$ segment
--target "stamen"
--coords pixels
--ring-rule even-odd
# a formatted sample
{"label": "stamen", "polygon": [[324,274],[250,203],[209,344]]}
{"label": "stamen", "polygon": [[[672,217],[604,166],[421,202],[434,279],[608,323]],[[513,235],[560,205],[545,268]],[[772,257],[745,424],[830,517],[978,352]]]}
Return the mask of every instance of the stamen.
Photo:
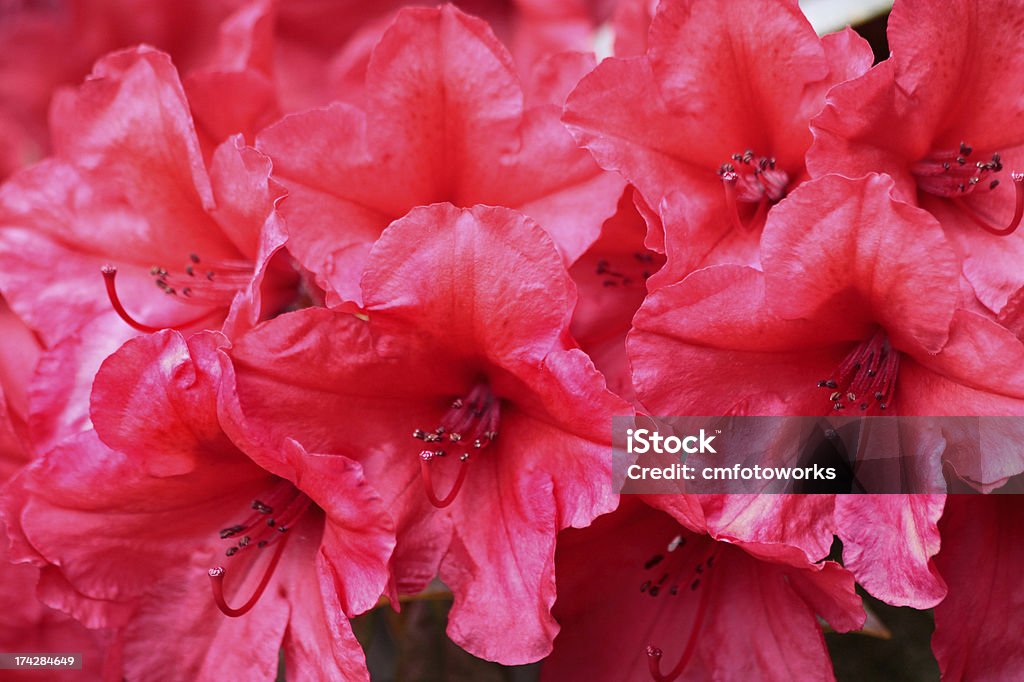
{"label": "stamen", "polygon": [[447,451],[443,448],[421,450],[419,454],[422,479],[427,497],[435,507],[444,508],[452,503],[464,484],[468,472],[470,451],[484,450],[497,438],[500,415],[500,400],[495,397],[486,383],[480,383],[475,385],[465,397],[453,400],[438,427],[432,431],[416,428],[412,434],[414,438],[430,444],[446,443],[446,447],[461,450],[460,467],[455,481],[449,493],[442,498],[438,497],[433,484],[431,467],[434,459],[447,456]]}
{"label": "stamen", "polygon": [[100,269],[105,281],[108,298],[114,310],[123,321],[136,330],[145,333],[155,333],[167,328],[180,331],[197,324],[210,316],[210,311],[201,316],[179,324],[166,327],[154,327],[137,321],[127,312],[120,300],[116,290],[115,280],[118,269],[112,265],[105,265]]}
{"label": "stamen", "polygon": [[899,352],[892,348],[884,331],[879,328],[871,338],[857,346],[843,361],[834,373],[827,379],[818,382],[817,387],[829,390],[828,398],[834,411],[842,411],[849,405],[854,405],[862,412],[884,411],[889,408],[893,397],[899,366]]}
{"label": "stamen", "polygon": [[241,607],[233,608],[228,605],[225,598],[223,584],[226,568],[218,566],[209,570],[212,591],[214,600],[219,609],[226,615],[230,617],[239,617],[251,610],[259,600],[268,585],[285,548],[287,540],[286,536],[278,545],[258,585],[253,594]]}
{"label": "stamen", "polygon": [[241,260],[219,260],[208,263],[202,263],[198,255],[193,253],[190,257],[190,261],[183,269],[186,276],[175,274],[160,266],[154,266],[149,273],[154,277],[154,282],[165,294],[179,297],[180,302],[212,307],[228,307],[236,292],[248,285],[253,274],[255,264]]}
{"label": "stamen", "polygon": [[1019,226],[1024,215],[1024,173],[1012,172],[1011,177],[1015,191],[1015,208],[1013,216],[1005,227],[995,224],[962,199],[969,194],[989,193],[1000,185],[999,179],[990,177],[1003,171],[1000,153],[993,153],[988,161],[969,163],[968,159],[975,149],[962,141],[955,152],[937,152],[911,166],[911,173],[915,176],[919,190],[937,196],[951,199],[974,222],[987,231],[998,236],[1006,236],[1013,233]]}
{"label": "stamen", "polygon": [[[717,172],[722,181],[728,213],[734,229],[753,229],[761,224],[770,206],[785,197],[789,183],[789,175],[784,171],[777,168],[775,159],[768,157],[757,157],[751,149],[741,154],[733,154],[730,162],[722,164]],[[741,217],[740,202],[747,204],[757,204],[757,208],[752,218],[745,223]]]}

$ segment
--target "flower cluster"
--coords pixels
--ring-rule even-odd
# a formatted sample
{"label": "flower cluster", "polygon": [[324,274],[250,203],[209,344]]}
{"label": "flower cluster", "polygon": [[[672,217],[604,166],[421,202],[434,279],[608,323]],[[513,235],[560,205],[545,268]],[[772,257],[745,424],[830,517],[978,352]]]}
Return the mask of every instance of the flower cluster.
{"label": "flower cluster", "polygon": [[[452,598],[446,634],[467,653],[510,666],[541,661],[542,680],[830,679],[834,673],[822,631],[860,631],[868,617],[856,587],[891,605],[935,610],[934,654],[946,679],[1012,679],[1024,666],[1024,590],[1014,568],[1024,559],[1024,504],[1014,495],[616,495],[612,486],[613,415],[1024,415],[1024,66],[1021,0],[898,0],[887,25],[891,57],[874,65],[871,47],[850,29],[818,37],[793,0],[470,1],[431,8],[414,3],[241,0],[111,2],[14,3],[0,28],[0,294],[0,536],[0,652],[82,652],[87,680],[275,679],[282,656],[288,680],[369,680],[366,658],[349,620],[374,608],[394,608],[439,584]],[[987,492],[1019,485],[1024,455],[979,456],[947,430],[916,443],[936,457],[915,475]],[[615,54],[598,61],[591,49],[612,34]],[[1011,446],[1024,441],[1013,421],[1000,436]]]}

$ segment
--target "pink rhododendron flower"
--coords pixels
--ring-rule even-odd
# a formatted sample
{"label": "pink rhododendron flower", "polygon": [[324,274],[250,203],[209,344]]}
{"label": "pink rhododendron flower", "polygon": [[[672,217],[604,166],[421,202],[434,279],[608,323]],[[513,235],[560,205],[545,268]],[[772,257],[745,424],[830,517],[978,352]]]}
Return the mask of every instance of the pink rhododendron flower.
{"label": "pink rhododendron flower", "polygon": [[621,509],[598,519],[589,529],[565,532],[558,545],[559,598],[554,611],[563,626],[551,656],[542,669],[542,680],[647,681],[722,679],[831,679],[831,665],[816,616],[821,616],[835,631],[848,631],[861,627],[865,617],[851,574],[834,562],[811,563],[794,547],[718,540],[634,499],[624,497]]}
{"label": "pink rhododendron flower", "polygon": [[309,309],[275,318],[240,338],[230,354],[236,373],[241,428],[272,453],[282,438],[293,437],[309,450],[343,453],[358,460],[396,518],[398,543],[392,569],[398,593],[419,592],[437,572],[456,597],[447,628],[451,639],[475,655],[507,663],[533,662],[547,654],[558,627],[548,612],[555,598],[553,563],[556,533],[567,526],[586,526],[596,515],[613,509],[609,420],[613,414],[630,414],[628,406],[608,392],[598,372],[567,335],[576,292],[551,240],[535,223],[508,209],[441,205],[417,209],[387,228],[372,250],[362,284],[364,311],[358,317],[335,310]]}
{"label": "pink rhododendron flower", "polygon": [[1024,285],[1024,275],[1018,264],[1024,259],[1024,235],[1017,231],[1024,211],[1024,102],[1018,95],[1024,82],[1024,57],[1019,48],[1020,27],[1024,24],[1024,6],[1014,1],[985,2],[970,0],[940,3],[905,0],[896,4],[887,27],[892,56],[863,76],[831,91],[824,112],[813,122],[815,142],[808,156],[808,166],[814,175],[835,172],[851,176],[882,171],[895,179],[897,197],[924,207],[938,219],[963,260],[963,271],[981,302],[998,314],[1012,294]]}
{"label": "pink rhododendron flower", "polygon": [[942,535],[942,549],[936,558],[937,567],[949,586],[949,595],[935,609],[935,628],[932,645],[945,679],[1012,679],[1024,664],[1024,654],[1019,645],[1021,632],[1024,628],[1024,593],[1018,571],[1024,546],[1024,507],[1019,494],[978,496],[950,495],[939,527]]}
{"label": "pink rhododendron flower", "polygon": [[14,310],[40,335],[48,349],[33,385],[32,426],[37,447],[48,450],[64,436],[88,427],[87,403],[90,380],[101,360],[132,334],[167,326],[221,328],[253,323],[264,307],[277,310],[293,298],[297,275],[288,268],[267,265],[284,240],[274,205],[283,193],[269,178],[270,161],[235,138],[224,142],[204,161],[183,89],[166,55],[142,48],[110,55],[98,64],[91,78],[76,90],[64,92],[55,102],[53,114],[54,156],[17,174],[0,189],[0,288]]}
{"label": "pink rhododendron flower", "polygon": [[[361,72],[375,43],[401,6],[432,4],[397,0],[323,2],[319,0],[154,0],[140,3],[133,0],[73,0],[48,3],[6,2],[0,36],[0,179],[44,155],[48,147],[46,116],[51,97],[62,86],[80,81],[100,56],[112,51],[146,43],[170,54],[179,69],[188,76],[190,96],[198,106],[197,117],[210,132],[228,120],[239,123],[239,101],[246,101],[249,114],[270,114],[278,109],[293,111],[327,103],[336,98],[353,99],[352,84],[361,90]],[[486,19],[513,53],[524,76],[549,55],[567,50],[590,51],[595,28],[611,11],[608,2],[580,0],[465,0],[462,9]],[[251,118],[249,129],[271,121]],[[247,131],[233,128],[228,134]]]}
{"label": "pink rhododendron flower", "polygon": [[614,36],[614,53],[616,57],[622,58],[642,56],[648,51],[648,34],[660,0],[621,0],[616,6],[613,18]]}
{"label": "pink rhododendron flower", "polygon": [[[936,222],[927,213],[891,199],[892,181],[880,175],[853,181],[833,176],[806,184],[775,209],[766,226],[763,245],[764,273],[738,266],[711,266],[651,295],[638,313],[628,349],[639,400],[654,414],[781,414],[1014,415],[1024,410],[1024,378],[1019,373],[1024,347],[1014,336],[982,315],[958,309],[958,269],[956,259]],[[839,499],[832,529],[819,527],[800,543],[813,559],[825,554],[833,530],[848,544],[849,567],[870,592],[899,603],[934,605],[945,593],[928,561],[938,548],[936,524],[941,499],[911,495],[906,502]],[[968,434],[927,432],[917,435],[921,455],[904,473],[926,489],[941,489],[941,454],[964,479],[980,486],[994,485],[1021,471],[1022,463],[1011,446],[980,453]],[[730,496],[726,505],[746,507],[751,502]],[[751,519],[753,525],[771,518],[762,511]],[[885,552],[861,552],[860,543]],[[1020,433],[1008,433],[1008,444],[1020,439]],[[889,527],[894,512],[902,521]],[[769,497],[757,505],[775,505]],[[662,360],[673,357],[671,370]],[[920,536],[908,542],[904,533]],[[883,527],[897,534],[888,538]]]}
{"label": "pink rhododendron flower", "polygon": [[[834,175],[817,181],[779,206],[766,228],[763,244],[764,273],[737,266],[718,266],[700,271],[666,291],[652,294],[641,309],[630,346],[635,382],[642,401],[656,414],[690,413],[696,407],[712,414],[854,414],[948,415],[1017,414],[1024,406],[1024,381],[1009,358],[1024,354],[1024,344],[986,317],[958,308],[958,270],[955,254],[929,214],[891,198],[892,181],[881,175],[852,181]],[[984,471],[977,463],[966,475],[958,461],[958,471],[979,483],[992,483],[1020,472],[1020,462],[1008,459]],[[660,360],[667,352],[676,358],[673,371],[666,371]]]}
{"label": "pink rhododendron flower", "polygon": [[628,189],[620,200],[617,212],[603,224],[600,237],[569,270],[579,290],[579,302],[574,312],[571,328],[572,334],[606,377],[610,389],[627,400],[632,400],[633,390],[625,349],[626,334],[632,327],[632,319],[647,294],[646,280],[663,266],[665,257],[645,247],[646,223],[634,205],[633,190]]}
{"label": "pink rhododendron flower", "polygon": [[673,0],[662,3],[651,27],[647,53],[641,57],[605,60],[579,85],[566,104],[564,120],[579,142],[590,150],[603,168],[620,171],[665,222],[668,265],[655,279],[659,284],[676,281],[698,266],[714,263],[756,264],[758,240],[767,210],[783,198],[805,177],[804,155],[812,140],[808,120],[820,111],[827,88],[865,71],[872,61],[868,46],[850,31],[819,39],[794,2],[778,0],[753,0],[729,3],[727,13],[716,3]]}
{"label": "pink rhododendron flower", "polygon": [[[53,679],[80,679],[83,673],[98,679],[104,669],[104,655],[101,648],[108,634],[90,632],[65,614],[43,605],[34,597],[40,571],[34,567],[10,563],[4,522],[0,518],[0,652],[75,652],[83,654],[83,671],[73,671],[62,674],[52,671]],[[27,387],[32,368],[40,350],[37,340],[0,298],[0,490],[30,459],[30,453],[26,447]],[[5,679],[19,680],[38,679],[38,671],[5,671]]]}
{"label": "pink rhododendron flower", "polygon": [[11,310],[4,299],[0,297],[0,371],[0,388],[4,395],[4,400],[0,401],[7,421],[10,425],[10,434],[18,443],[4,449],[23,450],[27,441],[28,403],[29,381],[42,349],[38,338]]}
{"label": "pink rhododendron flower", "polygon": [[134,0],[69,0],[58,2],[4,2],[0,34],[0,114],[0,180],[19,168],[42,157],[49,146],[46,119],[52,96],[61,86],[78,82],[88,74],[94,62],[107,52],[143,43],[153,45],[172,54],[178,67],[188,71],[206,65],[213,57],[219,24],[233,11],[244,4],[244,0],[157,0],[140,3]]}
{"label": "pink rhododendron flower", "polygon": [[448,6],[438,9],[408,9],[401,12],[375,49],[366,73],[367,99],[365,111],[341,104],[290,116],[260,135],[257,146],[274,160],[274,175],[290,192],[282,207],[289,226],[289,250],[316,276],[324,288],[347,300],[356,300],[366,254],[383,229],[415,206],[448,201],[464,207],[480,203],[517,208],[541,223],[571,263],[597,238],[602,221],[612,214],[622,188],[621,179],[599,170],[585,151],[579,150],[560,123],[558,106],[549,103],[525,108],[523,92],[508,54],[484,23]]}
{"label": "pink rhododendron flower", "polygon": [[[275,73],[282,104],[287,111],[297,111],[339,100],[360,104],[365,98],[364,75],[375,47],[402,7],[438,5],[427,1],[380,0],[370,3],[353,0],[326,3],[318,0],[291,0],[266,6],[274,21]],[[566,51],[589,52],[593,50],[595,29],[611,14],[611,0],[458,0],[453,4],[462,11],[484,20],[509,52],[518,73],[525,79],[549,57]]]}
{"label": "pink rhododendron flower", "polygon": [[15,558],[43,567],[46,603],[70,613],[90,627],[118,627],[127,678],[150,679],[172,669],[181,677],[273,677],[281,645],[298,678],[368,679],[361,650],[345,618],[372,607],[385,586],[387,562],[393,547],[393,528],[378,496],[364,482],[358,465],[343,457],[313,454],[292,441],[283,442],[276,458],[255,464],[222,433],[217,408],[223,336],[206,331],[186,339],[176,332],[166,331],[131,340],[105,362],[95,381],[92,408],[96,429],[71,437],[33,463],[16,478],[5,504]]}
{"label": "pink rhododendron flower", "polygon": [[[39,580],[39,570],[35,567],[10,563],[4,522],[0,518],[0,648],[5,652],[71,652],[83,654],[83,669],[64,672],[49,671],[49,680],[80,680],[84,674],[93,679],[100,679],[104,669],[103,645],[108,637],[106,633],[92,632],[65,614],[44,605],[35,598],[36,586]],[[0,487],[9,479],[8,474],[24,464],[20,454],[7,448],[13,434],[9,424],[0,423],[0,483]],[[39,672],[34,670],[8,671],[3,674],[6,681],[39,680]]]}
{"label": "pink rhododendron flower", "polygon": [[[854,584],[891,605],[935,610],[933,650],[945,679],[1015,679],[1024,599],[1013,573],[1021,542],[1024,417],[1024,122],[1018,49],[1024,6],[1019,0],[898,0],[887,29],[893,56],[872,68],[873,52],[851,29],[819,38],[794,0],[382,0],[76,0],[0,2],[0,649],[0,653],[84,653],[83,679],[133,680],[430,678],[484,670],[539,661],[542,680],[830,679],[847,667],[822,630],[885,632],[886,610],[865,613]],[[794,494],[759,494],[697,478],[617,491],[625,462],[678,464],[678,455],[634,452],[616,442],[630,418],[687,435],[721,426],[716,451],[692,453],[693,464],[838,467],[838,481],[797,483]],[[898,487],[926,494],[855,494]]]}

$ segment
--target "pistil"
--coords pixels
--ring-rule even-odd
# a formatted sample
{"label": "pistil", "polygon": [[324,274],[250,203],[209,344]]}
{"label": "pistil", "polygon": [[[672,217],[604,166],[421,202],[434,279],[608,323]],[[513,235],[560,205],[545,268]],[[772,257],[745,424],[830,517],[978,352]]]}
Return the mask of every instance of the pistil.
{"label": "pistil", "polygon": [[[650,675],[655,682],[670,682],[681,676],[694,655],[701,630],[709,608],[714,563],[719,549],[718,543],[713,541],[709,552],[689,570],[684,563],[684,553],[673,556],[676,551],[686,543],[684,538],[677,536],[668,546],[668,557],[664,554],[656,554],[643,565],[648,572],[664,561],[666,565],[657,581],[647,580],[641,585],[640,591],[656,598],[667,588],[667,593],[671,598],[681,594],[697,594],[697,607],[684,650],[677,664],[667,674],[661,671],[662,648],[649,644],[646,649]],[[680,583],[685,586],[681,591]]]}
{"label": "pistil", "polygon": [[312,501],[304,494],[298,491],[290,482],[279,480],[265,501],[256,498],[251,505],[252,513],[243,522],[222,529],[219,534],[221,539],[238,538],[236,542],[225,550],[225,555],[230,558],[247,551],[251,552],[273,546],[273,553],[260,581],[250,598],[242,606],[235,608],[229,606],[224,594],[224,580],[227,570],[222,565],[209,569],[213,598],[219,609],[227,616],[236,617],[243,615],[252,609],[260,599],[271,579],[284,551],[292,527],[297,524],[312,506]]}
{"label": "pistil", "polygon": [[[181,330],[199,323],[211,315],[211,309],[226,308],[230,306],[235,295],[251,281],[254,267],[252,263],[244,261],[224,260],[205,263],[195,254],[191,254],[189,263],[185,266],[181,274],[176,274],[161,266],[152,266],[150,273],[157,287],[166,295],[175,297],[179,301],[206,308],[205,313],[188,321],[165,328]],[[114,310],[123,321],[136,330],[146,333],[153,333],[164,329],[138,321],[126,310],[117,293],[116,281],[117,269],[114,265],[104,265],[101,269],[109,301]]]}

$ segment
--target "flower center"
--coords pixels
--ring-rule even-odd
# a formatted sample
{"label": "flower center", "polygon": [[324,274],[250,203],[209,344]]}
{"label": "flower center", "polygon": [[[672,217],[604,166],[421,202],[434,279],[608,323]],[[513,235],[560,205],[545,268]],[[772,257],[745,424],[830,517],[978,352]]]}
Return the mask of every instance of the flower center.
{"label": "flower center", "polygon": [[248,601],[240,607],[234,609],[228,605],[224,595],[223,583],[226,570],[223,566],[212,567],[209,572],[214,600],[222,612],[231,617],[237,617],[243,615],[253,608],[267,587],[285,548],[289,536],[288,532],[305,514],[312,506],[312,501],[287,481],[279,479],[263,502],[257,498],[251,505],[252,513],[243,522],[222,529],[219,534],[221,539],[231,539],[234,543],[224,551],[228,558],[244,553],[253,554],[266,547],[273,547],[273,553],[259,584]]}
{"label": "flower center", "polygon": [[[734,227],[739,228],[750,229],[760,223],[770,205],[776,203],[785,197],[790,180],[788,173],[776,167],[776,162],[774,158],[755,155],[753,151],[748,149],[743,154],[738,153],[731,155],[731,161],[721,165],[717,172],[722,181],[728,207]],[[740,203],[757,205],[752,218],[746,225],[740,215]]]}
{"label": "flower center", "polygon": [[899,352],[893,349],[884,331],[879,328],[871,338],[858,345],[843,361],[827,380],[818,381],[817,387],[830,390],[829,400],[834,411],[842,411],[853,405],[862,412],[873,414],[888,409],[893,398],[899,365]]}
{"label": "flower center", "polygon": [[[471,452],[482,450],[490,446],[497,437],[500,417],[500,399],[495,397],[487,383],[477,383],[465,397],[454,400],[436,428],[430,432],[418,428],[412,433],[413,437],[428,444],[430,449],[423,449],[419,454],[423,481],[428,498],[435,507],[444,508],[452,503],[466,479]],[[459,454],[460,465],[456,480],[448,494],[443,499],[437,496],[434,489],[431,468],[437,459],[446,457],[450,451]]]}
{"label": "flower center", "polygon": [[[183,302],[203,307],[207,310],[198,317],[167,328],[181,330],[198,323],[211,315],[211,309],[229,308],[236,293],[250,283],[254,273],[254,263],[238,260],[223,260],[204,263],[193,253],[188,264],[179,272],[173,272],[162,266],[153,266],[150,271],[155,283],[166,295],[174,297]],[[105,265],[101,269],[110,303],[121,319],[134,329],[146,333],[154,333],[162,329],[138,321],[127,312],[118,296],[115,283],[117,268],[112,265]]]}
{"label": "flower center", "polygon": [[640,588],[640,592],[654,598],[671,598],[688,594],[695,595],[698,601],[693,623],[682,655],[675,667],[667,673],[662,673],[659,665],[664,651],[653,645],[646,646],[650,676],[657,682],[669,682],[681,676],[695,652],[699,634],[708,609],[712,571],[719,544],[713,541],[709,550],[701,554],[697,562],[692,561],[694,553],[685,551],[686,540],[682,535],[678,535],[669,542],[665,551],[654,554],[643,565],[645,579]]}
{"label": "flower center", "polygon": [[654,253],[637,252],[632,254],[632,260],[623,262],[619,265],[615,265],[607,258],[602,258],[597,261],[594,271],[604,287],[608,288],[619,287],[629,289],[641,289],[645,287],[645,282],[658,267]]}
{"label": "flower center", "polygon": [[1010,177],[1015,189],[1015,211],[1006,225],[999,225],[964,201],[965,196],[986,194],[996,189],[1001,182],[995,176],[1003,170],[1000,153],[993,153],[988,160],[971,162],[969,158],[973,153],[973,148],[962,141],[957,150],[936,152],[914,164],[910,172],[915,176],[919,190],[935,196],[952,199],[974,222],[987,231],[998,236],[1005,236],[1014,232],[1024,216],[1024,173],[1012,172]]}

